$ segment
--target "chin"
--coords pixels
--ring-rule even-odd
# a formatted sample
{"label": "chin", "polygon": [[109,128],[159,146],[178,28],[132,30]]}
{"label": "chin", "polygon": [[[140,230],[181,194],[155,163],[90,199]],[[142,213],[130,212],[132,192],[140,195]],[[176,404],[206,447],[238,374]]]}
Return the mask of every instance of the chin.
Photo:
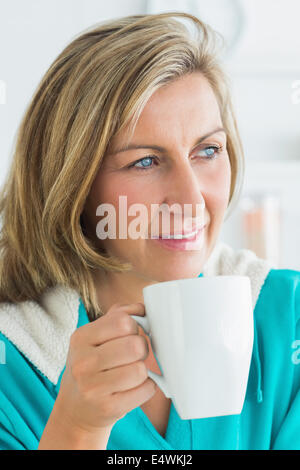
{"label": "chin", "polygon": [[202,268],[204,264],[202,260],[199,260],[199,264],[195,259],[193,263],[189,262],[185,264],[179,263],[166,267],[166,265],[162,266],[153,272],[153,268],[150,277],[157,280],[159,282],[163,282],[173,280],[194,278],[200,276],[198,275],[202,272]]}

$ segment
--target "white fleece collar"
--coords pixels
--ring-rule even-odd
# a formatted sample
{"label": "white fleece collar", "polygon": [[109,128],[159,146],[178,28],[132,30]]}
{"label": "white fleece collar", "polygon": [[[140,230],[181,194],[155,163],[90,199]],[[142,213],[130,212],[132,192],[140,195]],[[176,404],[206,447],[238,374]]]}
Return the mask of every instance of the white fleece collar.
{"label": "white fleece collar", "polygon": [[248,276],[250,278],[252,295],[252,304],[254,309],[264,282],[270,270],[277,268],[268,261],[257,257],[253,251],[246,249],[235,250],[225,243],[220,242],[216,246],[210,256],[203,269],[203,276],[234,275]]}
{"label": "white fleece collar", "polygon": [[[45,291],[41,298],[40,305],[33,301],[24,301],[17,304],[5,303],[0,303],[0,330],[25,356],[33,364],[54,384],[56,385],[66,362],[70,337],[77,327],[80,298],[79,294],[73,289],[58,285]],[[204,276],[229,275],[244,275],[249,277],[251,282],[253,305],[254,310],[261,289],[269,272],[273,267],[270,263],[257,257],[254,252],[244,249],[236,251],[224,243],[219,242],[214,249],[202,272]]]}
{"label": "white fleece collar", "polygon": [[37,302],[31,301],[24,301],[17,304],[7,303],[0,304],[0,330],[27,358],[32,363],[54,384],[56,385],[61,372],[65,364],[71,334],[76,329],[78,320],[78,313],[80,297],[75,290],[58,285],[55,287],[47,290],[41,297],[41,307]]}

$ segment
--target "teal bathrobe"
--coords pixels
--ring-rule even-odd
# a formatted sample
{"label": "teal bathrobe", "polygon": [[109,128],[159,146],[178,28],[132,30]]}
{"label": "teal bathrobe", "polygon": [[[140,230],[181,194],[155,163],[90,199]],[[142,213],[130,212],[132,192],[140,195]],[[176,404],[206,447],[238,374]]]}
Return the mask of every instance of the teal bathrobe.
{"label": "teal bathrobe", "polygon": [[[136,407],[116,422],[112,429],[107,446],[107,450],[171,450],[221,450],[300,449],[300,272],[288,269],[275,269],[267,262],[258,258],[249,250],[235,250],[224,244],[219,244],[199,276],[226,275],[248,275],[251,281],[253,300],[254,330],[254,342],[250,369],[244,405],[241,413],[236,415],[190,420],[181,420],[172,401],[165,437],[160,435],[140,407]],[[5,303],[0,305],[0,450],[38,449],[39,442],[58,393],[64,369],[70,336],[74,330],[89,322],[82,300],[74,290],[58,286],[45,293],[40,303],[27,301],[17,305]]]}

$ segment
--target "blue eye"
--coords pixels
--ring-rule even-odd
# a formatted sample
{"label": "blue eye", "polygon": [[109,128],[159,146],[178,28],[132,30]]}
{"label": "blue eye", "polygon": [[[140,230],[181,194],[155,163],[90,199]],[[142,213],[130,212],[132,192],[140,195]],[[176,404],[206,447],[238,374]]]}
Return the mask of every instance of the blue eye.
{"label": "blue eye", "polygon": [[129,166],[139,169],[147,169],[152,167],[152,163],[154,159],[155,161],[155,157],[148,156],[139,160],[131,165]]}
{"label": "blue eye", "polygon": [[[153,162],[158,158],[154,156],[146,156],[131,164],[128,168],[133,168],[144,171],[153,168]],[[209,146],[198,152],[197,156],[204,157],[204,160],[213,160],[217,158],[217,154],[221,152],[223,148],[216,146]],[[202,152],[202,155],[198,155],[201,154]]]}
{"label": "blue eye", "polygon": [[204,157],[210,157],[207,159],[212,159],[216,157],[216,154],[220,152],[221,151],[221,147],[213,146],[211,146],[199,151],[199,153],[204,152]]}

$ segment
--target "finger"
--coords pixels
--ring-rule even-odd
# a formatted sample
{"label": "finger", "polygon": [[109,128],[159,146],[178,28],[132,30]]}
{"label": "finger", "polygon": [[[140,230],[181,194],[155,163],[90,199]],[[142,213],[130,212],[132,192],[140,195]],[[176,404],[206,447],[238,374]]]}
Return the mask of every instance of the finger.
{"label": "finger", "polygon": [[149,348],[148,343],[145,337],[139,334],[135,334],[111,340],[101,345],[94,350],[97,357],[98,371],[103,371],[135,362],[139,360],[145,360],[149,353]]}
{"label": "finger", "polygon": [[157,384],[149,377],[144,383],[138,386],[126,391],[113,393],[110,399],[113,403],[113,409],[115,410],[116,416],[124,415],[133,409],[141,405],[147,401],[154,396],[158,389]]}
{"label": "finger", "polygon": [[[145,307],[144,303],[140,302],[137,303],[133,305],[136,305],[137,307],[136,313],[133,313],[130,309],[129,307],[129,310],[127,310],[128,305],[124,305],[125,312],[126,310],[128,314],[132,315],[132,314],[140,316],[144,316],[145,314]],[[129,306],[130,307],[130,303]]]}
{"label": "finger", "polygon": [[130,315],[144,315],[144,305],[140,303],[135,304],[114,304],[107,313],[94,321],[79,328],[76,331],[80,337],[79,341],[83,344],[87,344],[97,346],[102,344],[112,339],[138,333],[138,326],[136,321]]}
{"label": "finger", "polygon": [[107,313],[113,314],[117,312],[115,311],[120,311],[125,312],[130,315],[134,315],[143,316],[145,315],[145,307],[144,303],[140,302],[136,302],[138,303],[126,304],[115,304],[111,307]]}
{"label": "finger", "polygon": [[88,381],[96,374],[102,371],[105,371],[141,360],[144,361],[147,357],[149,353],[149,345],[146,337],[136,334],[110,340],[99,346],[95,347],[82,347],[77,357],[76,366],[74,361],[75,370],[79,373],[80,377],[86,377]]}
{"label": "finger", "polygon": [[100,395],[106,395],[131,389],[140,385],[148,379],[148,374],[146,366],[143,361],[137,361],[134,363],[130,364],[108,370],[95,375],[91,380],[97,382]]}

